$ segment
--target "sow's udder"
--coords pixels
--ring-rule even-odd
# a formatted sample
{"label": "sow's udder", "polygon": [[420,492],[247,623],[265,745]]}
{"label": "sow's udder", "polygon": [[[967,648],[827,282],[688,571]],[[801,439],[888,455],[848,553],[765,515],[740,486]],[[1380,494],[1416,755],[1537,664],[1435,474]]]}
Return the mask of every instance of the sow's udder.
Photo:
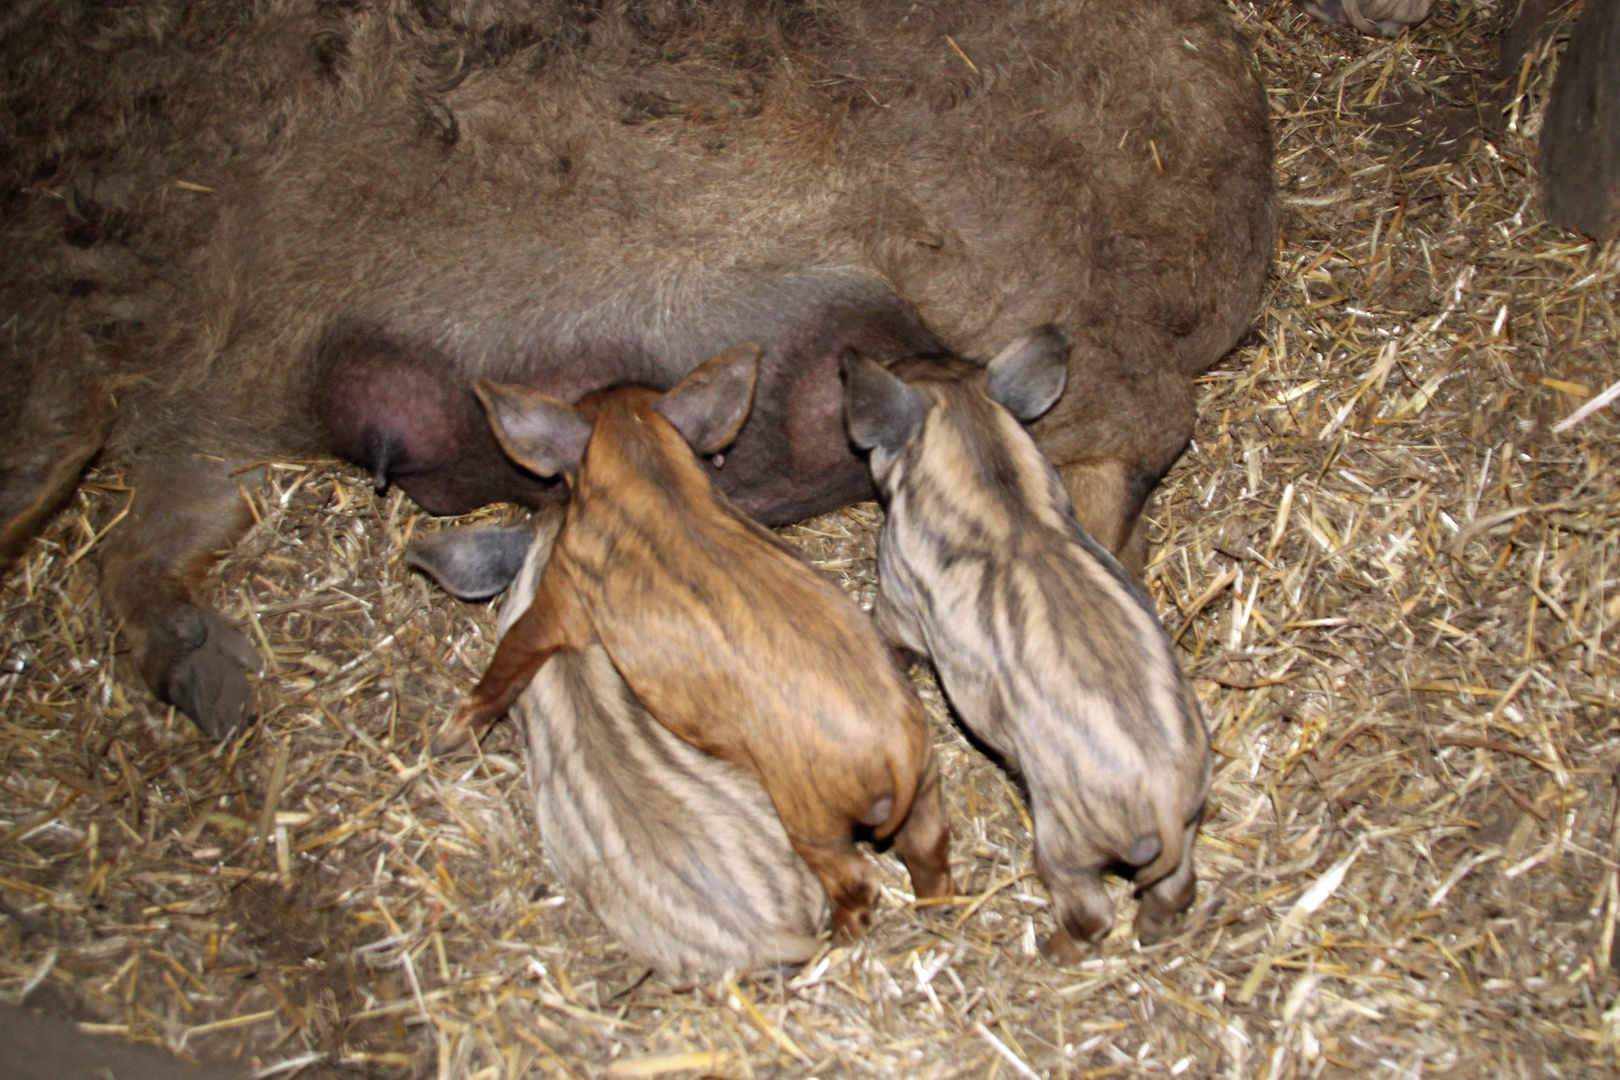
{"label": "sow's udder", "polygon": [[[735,325],[724,319],[702,329],[698,347],[660,355],[624,345],[577,353],[566,363],[546,360],[549,350],[537,345],[527,352],[528,361],[504,366],[507,376],[570,403],[589,391],[626,382],[673,385],[715,342],[762,341],[767,346],[749,416],[733,446],[704,462],[712,480],[744,511],[767,525],[796,521],[872,495],[869,470],[852,452],[844,428],[838,358],[848,346],[879,357],[932,354],[939,346],[914,314],[891,295],[849,299],[815,293],[776,305],[773,318],[760,325]],[[539,478],[511,462],[502,451],[470,386],[476,372],[430,345],[404,342],[373,323],[351,322],[329,331],[315,353],[313,406],[331,452],[366,467],[379,490],[395,483],[431,514],[460,514],[500,500],[536,507],[567,495],[560,480]]]}
{"label": "sow's udder", "polygon": [[511,501],[535,507],[563,496],[560,482],[538,478],[513,464],[499,448],[475,396],[444,360],[425,350],[411,350],[373,334],[351,331],[329,337],[319,350],[314,405],[332,452],[367,469],[379,491],[395,483],[430,514],[457,515],[494,502]]}

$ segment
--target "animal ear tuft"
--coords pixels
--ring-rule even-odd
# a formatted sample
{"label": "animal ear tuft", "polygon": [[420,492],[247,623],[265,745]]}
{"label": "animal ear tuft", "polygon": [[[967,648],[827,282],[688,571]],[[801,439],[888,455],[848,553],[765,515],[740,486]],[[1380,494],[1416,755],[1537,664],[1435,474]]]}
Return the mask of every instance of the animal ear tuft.
{"label": "animal ear tuft", "polygon": [[712,357],[688,374],[670,390],[655,401],[654,406],[679,432],[697,454],[705,456],[721,452],[734,441],[751,411],[762,347],[755,343],[745,343]]}
{"label": "animal ear tuft", "polygon": [[927,398],[878,363],[847,349],[840,360],[845,380],[845,405],[846,421],[852,443],[862,451],[880,448],[891,453],[899,450],[920,426],[928,411]]}
{"label": "animal ear tuft", "polygon": [[480,378],[475,382],[474,390],[485,409],[494,434],[508,457],[539,475],[547,477],[577,471],[590,438],[592,423],[576,408],[521,384],[497,384]]}
{"label": "animal ear tuft", "polygon": [[1069,345],[1067,337],[1055,326],[1047,325],[1029,331],[1003,349],[988,365],[988,394],[1021,421],[1030,422],[1045,414],[1060,397],[1066,385]]}

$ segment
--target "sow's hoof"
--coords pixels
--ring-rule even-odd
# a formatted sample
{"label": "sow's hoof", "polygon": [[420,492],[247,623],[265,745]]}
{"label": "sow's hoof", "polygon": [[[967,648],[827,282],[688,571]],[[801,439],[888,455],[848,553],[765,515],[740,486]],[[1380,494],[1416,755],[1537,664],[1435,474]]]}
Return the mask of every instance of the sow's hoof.
{"label": "sow's hoof", "polygon": [[159,685],[155,687],[161,697],[191,718],[208,738],[222,740],[246,721],[251,713],[251,695],[246,672],[261,673],[263,662],[248,639],[218,615],[190,608],[173,616],[161,635],[167,654]]}

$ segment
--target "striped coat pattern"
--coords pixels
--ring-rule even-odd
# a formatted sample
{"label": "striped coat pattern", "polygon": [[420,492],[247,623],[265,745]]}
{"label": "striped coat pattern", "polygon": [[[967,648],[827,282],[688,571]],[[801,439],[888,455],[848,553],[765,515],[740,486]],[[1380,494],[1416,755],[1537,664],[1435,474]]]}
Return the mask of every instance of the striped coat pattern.
{"label": "striped coat pattern", "polygon": [[[510,710],[526,732],[534,808],[547,857],[564,885],[577,894],[632,956],[676,984],[810,958],[816,951],[827,898],[814,874],[794,850],[759,781],[745,769],[706,754],[671,734],[634,698],[600,643],[554,652]],[[504,633],[530,605],[561,514],[538,536],[501,612],[500,629]]]}
{"label": "striped coat pattern", "polygon": [[949,896],[948,833],[940,803],[937,766],[921,703],[871,624],[834,584],[726,500],[705,474],[693,453],[714,454],[726,447],[747,415],[760,349],[746,345],[711,358],[666,393],[631,386],[597,393],[573,407],[524,387],[478,384],[498,437],[515,460],[538,473],[564,473],[572,489],[565,520],[530,607],[504,636],[485,675],[452,719],[439,744],[452,744],[488,727],[556,649],[581,648],[597,636],[635,695],[670,731],[700,750],[748,769],[760,779],[793,844],[828,891],[835,937],[858,938],[869,926],[876,885],[873,867],[853,844],[857,829],[894,842],[919,897]]}
{"label": "striped coat pattern", "polygon": [[1066,341],[1054,330],[1040,330],[1011,345],[987,368],[935,358],[901,362],[888,369],[853,355],[845,358],[850,426],[854,443],[871,451],[870,464],[887,510],[879,547],[878,626],[899,645],[931,657],[952,704],[970,731],[1024,777],[1031,803],[1038,868],[1053,894],[1059,926],[1044,950],[1057,961],[1077,959],[1112,926],[1113,912],[1099,876],[1106,867],[1129,867],[1143,896],[1135,930],[1144,943],[1156,939],[1193,896],[1192,842],[1210,783],[1208,739],[1197,702],[1145,593],[1077,522],[1062,480],[1020,423],[1043,413],[1063,390]]}

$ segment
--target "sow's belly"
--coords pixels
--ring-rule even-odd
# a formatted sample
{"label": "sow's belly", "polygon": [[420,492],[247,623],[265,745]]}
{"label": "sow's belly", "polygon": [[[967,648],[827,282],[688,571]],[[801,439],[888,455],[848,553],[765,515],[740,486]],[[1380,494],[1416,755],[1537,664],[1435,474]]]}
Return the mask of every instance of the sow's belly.
{"label": "sow's belly", "polygon": [[850,347],[881,361],[942,352],[936,339],[907,304],[870,282],[822,274],[775,282],[767,305],[756,295],[681,319],[675,329],[656,333],[626,325],[600,327],[598,340],[573,340],[566,349],[538,343],[516,354],[473,360],[421,333],[403,334],[380,321],[346,317],[329,328],[315,349],[311,402],[330,451],[367,469],[379,489],[395,483],[431,514],[460,514],[500,500],[535,506],[567,497],[561,480],[537,477],[511,462],[502,452],[470,387],[477,377],[525,384],[570,403],[599,388],[634,382],[666,389],[709,356],[744,341],[758,341],[765,349],[749,418],[732,446],[704,463],[715,483],[743,510],[767,525],[791,522],[873,495],[868,469],[852,452],[845,430],[839,358]]}

